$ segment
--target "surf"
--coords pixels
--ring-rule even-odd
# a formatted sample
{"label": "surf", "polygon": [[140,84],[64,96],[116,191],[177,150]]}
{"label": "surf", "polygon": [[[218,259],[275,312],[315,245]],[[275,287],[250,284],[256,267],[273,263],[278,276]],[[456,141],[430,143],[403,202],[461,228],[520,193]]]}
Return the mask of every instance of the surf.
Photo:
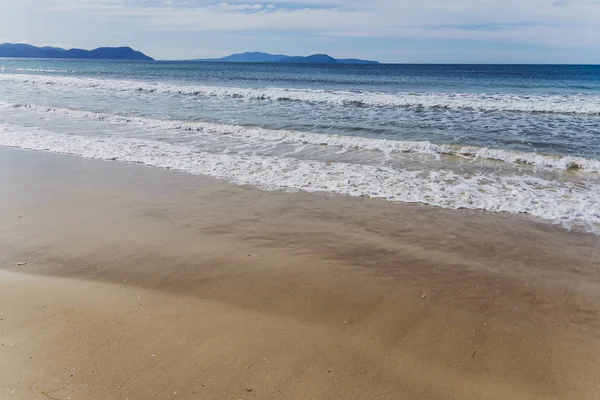
{"label": "surf", "polygon": [[68,88],[161,94],[225,98],[243,101],[302,102],[316,104],[327,104],[354,107],[466,110],[489,112],[508,112],[600,116],[600,96],[588,94],[530,94],[504,93],[456,93],[434,92],[386,92],[282,88],[273,87],[253,88],[195,85],[165,82],[150,82],[116,79],[99,79],[95,78],[47,75],[15,74],[0,74],[0,81],[4,81],[36,85],[56,85]]}

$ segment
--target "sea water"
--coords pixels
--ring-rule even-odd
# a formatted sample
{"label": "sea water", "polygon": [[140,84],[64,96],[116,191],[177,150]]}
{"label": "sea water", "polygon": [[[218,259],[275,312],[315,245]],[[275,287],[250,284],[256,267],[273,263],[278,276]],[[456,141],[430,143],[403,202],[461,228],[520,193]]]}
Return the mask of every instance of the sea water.
{"label": "sea water", "polygon": [[171,168],[263,188],[335,193],[433,205],[448,208],[468,208],[497,212],[526,213],[540,220],[569,228],[600,233],[600,66],[465,65],[313,65],[0,59],[0,145]]}

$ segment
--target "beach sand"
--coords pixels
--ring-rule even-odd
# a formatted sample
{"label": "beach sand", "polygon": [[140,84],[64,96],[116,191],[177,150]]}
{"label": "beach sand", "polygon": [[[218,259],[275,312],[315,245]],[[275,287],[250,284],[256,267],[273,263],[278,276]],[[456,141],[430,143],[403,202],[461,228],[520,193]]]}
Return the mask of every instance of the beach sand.
{"label": "beach sand", "polygon": [[267,192],[173,171],[128,164],[0,148],[0,399],[15,399],[557,399],[600,399],[600,237],[568,231],[521,216],[439,208],[325,194]]}

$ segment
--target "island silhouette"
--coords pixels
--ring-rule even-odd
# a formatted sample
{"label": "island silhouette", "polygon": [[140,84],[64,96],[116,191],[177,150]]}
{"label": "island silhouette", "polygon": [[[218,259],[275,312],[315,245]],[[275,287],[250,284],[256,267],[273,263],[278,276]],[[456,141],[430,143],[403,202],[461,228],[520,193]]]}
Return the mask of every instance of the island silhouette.
{"label": "island silhouette", "polygon": [[51,46],[39,47],[27,44],[18,44],[6,43],[0,45],[0,57],[23,58],[41,58],[64,59],[101,59],[124,60],[154,61],[154,59],[144,54],[129,47],[102,47],[92,50],[76,49],[65,49]]}

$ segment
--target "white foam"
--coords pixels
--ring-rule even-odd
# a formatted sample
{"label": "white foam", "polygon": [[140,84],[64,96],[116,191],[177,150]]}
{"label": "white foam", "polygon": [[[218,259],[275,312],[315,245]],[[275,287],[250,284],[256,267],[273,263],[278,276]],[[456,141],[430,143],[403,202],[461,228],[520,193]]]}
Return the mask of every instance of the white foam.
{"label": "white foam", "polygon": [[207,175],[241,184],[250,184],[269,189],[301,190],[311,192],[330,192],[356,196],[366,196],[394,201],[424,203],[446,208],[464,208],[517,213],[527,213],[564,226],[576,225],[592,231],[598,231],[600,224],[600,185],[577,185],[566,182],[550,181],[527,175],[486,176],[481,174],[462,175],[446,170],[424,171],[407,171],[390,168],[344,163],[301,160],[282,157],[263,157],[251,155],[230,155],[199,152],[187,147],[148,140],[109,137],[105,138],[65,135],[38,129],[29,129],[7,124],[0,124],[0,145],[35,150],[78,155],[88,158],[118,160],[180,170],[195,174]]}
{"label": "white foam", "polygon": [[43,106],[0,103],[0,107],[10,107],[21,108],[37,112],[94,119],[115,123],[128,123],[151,129],[184,130],[221,135],[227,135],[260,141],[278,141],[291,143],[334,146],[349,149],[377,151],[389,153],[414,153],[434,155],[452,155],[475,159],[495,160],[510,163],[521,163],[540,168],[563,170],[575,169],[587,172],[600,173],[600,160],[590,159],[580,157],[549,155],[532,152],[525,152],[474,146],[467,146],[447,144],[437,144],[427,141],[409,141],[391,140],[297,131],[264,129],[264,128],[202,122],[192,122],[121,116],[117,115]]}
{"label": "white foam", "polygon": [[4,67],[0,67],[0,72],[27,72],[48,73],[66,73],[70,72],[70,71],[62,69],[55,69],[33,68],[16,68]]}
{"label": "white foam", "polygon": [[600,95],[578,95],[527,95],[504,93],[428,93],[406,92],[392,93],[365,91],[357,92],[350,91],[272,88],[249,88],[175,84],[160,82],[148,82],[125,80],[19,74],[0,74],[0,81],[10,81],[37,84],[49,84],[75,88],[102,89],[114,91],[131,91],[230,98],[252,100],[289,101],[371,107],[439,108],[444,109],[540,113],[600,115]]}

